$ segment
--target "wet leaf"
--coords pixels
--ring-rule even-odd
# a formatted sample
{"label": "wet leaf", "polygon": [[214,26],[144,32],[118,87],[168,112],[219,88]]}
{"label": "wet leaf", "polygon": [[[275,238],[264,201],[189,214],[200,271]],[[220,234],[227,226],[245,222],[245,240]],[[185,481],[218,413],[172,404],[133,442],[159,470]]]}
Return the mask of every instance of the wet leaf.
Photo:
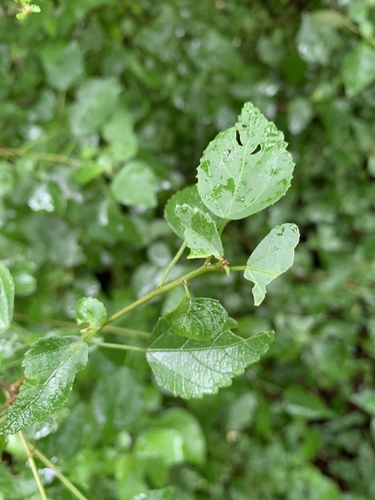
{"label": "wet leaf", "polygon": [[[199,297],[195,299],[184,297],[177,306],[176,308],[164,315],[164,317],[168,323],[173,329],[174,333],[181,336],[202,341],[214,338],[226,328],[235,327],[237,322],[230,320],[227,312],[217,299]],[[228,326],[229,319],[232,323]]]}
{"label": "wet leaf", "polygon": [[247,262],[247,268],[244,274],[244,277],[255,284],[252,290],[255,305],[259,305],[264,300],[266,293],[266,286],[273,280],[288,269],[293,264],[294,256],[294,250],[299,240],[299,232],[297,226],[293,224],[284,224],[274,228],[260,243],[252,253]]}
{"label": "wet leaf", "polygon": [[15,287],[13,279],[8,269],[1,265],[0,266],[0,333],[1,333],[7,330],[11,322],[13,317],[14,299],[15,291]]}
{"label": "wet leaf", "polygon": [[147,353],[147,359],[158,383],[175,395],[185,398],[200,397],[206,394],[215,394],[219,388],[229,386],[233,377],[242,374],[247,366],[257,361],[267,351],[270,344],[273,340],[273,332],[261,332],[247,339],[242,338],[232,333],[229,329],[225,329],[217,334],[215,338],[204,342],[184,338],[176,335],[165,319],[160,319],[153,332],[155,340],[150,346]]}
{"label": "wet leaf", "polygon": [[190,250],[189,259],[196,258],[205,258],[213,255],[215,258],[222,257],[224,252],[221,240],[215,223],[208,214],[202,211],[198,208],[192,208],[187,204],[182,205],[177,205],[175,209],[175,214],[179,219],[184,230],[184,237]]}
{"label": "wet leaf", "polygon": [[102,302],[95,298],[89,297],[83,297],[77,301],[76,306],[76,318],[78,325],[82,325],[85,327],[80,330],[86,333],[95,334],[104,325],[107,318],[107,313],[105,307]]}
{"label": "wet leaf", "polygon": [[50,415],[62,408],[68,398],[76,373],[86,366],[88,354],[88,346],[79,337],[73,336],[53,337],[42,339],[34,343],[26,354],[23,362],[26,380],[22,385],[16,400],[11,407],[0,427],[0,435],[13,434],[22,429],[30,427],[34,423],[43,421]]}
{"label": "wet leaf", "polygon": [[246,103],[239,118],[238,123],[233,127],[219,134],[209,145],[203,155],[198,171],[198,190],[204,204],[215,214],[222,218],[231,219],[241,219],[258,212],[279,200],[289,188],[294,165],[291,155],[287,152],[283,134],[277,130],[276,126],[270,122],[250,103]]}

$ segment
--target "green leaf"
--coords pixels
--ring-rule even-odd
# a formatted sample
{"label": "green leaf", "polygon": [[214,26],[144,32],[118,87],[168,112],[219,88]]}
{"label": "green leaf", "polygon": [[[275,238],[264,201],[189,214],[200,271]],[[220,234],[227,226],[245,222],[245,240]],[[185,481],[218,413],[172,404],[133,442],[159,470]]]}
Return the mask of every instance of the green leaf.
{"label": "green leaf", "polygon": [[297,386],[294,386],[286,391],[284,406],[286,411],[292,415],[312,420],[317,419],[329,419],[337,416],[335,412],[328,407],[320,398],[307,392],[303,389]]}
{"label": "green leaf", "polygon": [[108,167],[95,162],[88,162],[82,164],[79,169],[73,173],[74,179],[81,184],[86,184],[98,177],[103,173],[109,171]]}
{"label": "green leaf", "polygon": [[[202,341],[209,340],[214,338],[227,327],[228,328],[236,326],[236,322],[230,319],[227,312],[217,299],[199,297],[201,298],[191,299],[185,296],[180,302],[175,309],[165,314],[164,317],[175,333],[180,336]],[[228,327],[228,321],[232,322]]]}
{"label": "green leaf", "polygon": [[346,55],[342,69],[342,77],[346,92],[351,97],[356,95],[361,92],[375,80],[375,48],[365,43],[360,43]]}
{"label": "green leaf", "polygon": [[362,392],[351,395],[351,401],[355,404],[360,408],[368,413],[373,417],[375,417],[375,391],[372,389],[364,389]]}
{"label": "green leaf", "polygon": [[[184,237],[184,233],[185,229],[180,218],[176,214],[175,210],[177,206],[187,204],[191,207],[198,208],[204,213],[208,213],[207,208],[202,201],[196,185],[194,185],[183,189],[174,194],[168,201],[165,207],[164,216],[171,228],[183,241]],[[216,225],[220,219],[210,213],[211,218],[214,220]]]}
{"label": "green leaf", "polygon": [[138,148],[138,140],[133,128],[133,118],[131,114],[125,110],[120,109],[116,112],[108,123],[103,128],[103,135],[110,145],[113,158],[117,161],[127,161],[136,155]]}
{"label": "green leaf", "polygon": [[299,234],[298,227],[293,224],[284,224],[274,228],[260,243],[255,249],[247,261],[247,268],[244,274],[245,279],[252,281],[255,285],[252,290],[255,306],[259,305],[264,300],[266,293],[266,285],[292,266],[294,258],[294,250],[299,240]]}
{"label": "green leaf", "polygon": [[22,385],[17,398],[11,407],[0,427],[0,434],[13,434],[38,422],[44,421],[47,417],[62,408],[69,396],[76,373],[85,367],[88,357],[88,345],[78,337],[72,335],[65,337],[57,337],[45,338],[38,341],[27,351],[23,362],[26,380]]}
{"label": "green leaf", "polygon": [[219,388],[229,386],[233,377],[242,374],[247,366],[257,361],[268,349],[269,345],[273,340],[273,332],[261,332],[247,339],[242,338],[225,329],[217,334],[215,338],[204,342],[184,338],[176,335],[165,319],[161,318],[155,327],[153,334],[155,340],[150,346],[147,353],[147,359],[158,383],[175,395],[185,398],[200,397],[206,394],[215,394]]}
{"label": "green leaf", "polygon": [[69,115],[70,128],[74,136],[81,137],[91,135],[98,131],[100,127],[104,124],[111,114],[115,111],[119,95],[121,91],[121,87],[117,80],[110,78],[102,79],[94,78],[87,81],[78,89],[76,101],[70,110]]}
{"label": "green leaf", "polygon": [[184,238],[187,242],[187,245],[190,249],[189,259],[196,258],[205,258],[213,255],[215,258],[223,257],[224,252],[221,240],[215,223],[208,214],[202,211],[198,208],[192,208],[187,204],[182,205],[177,205],[175,209],[175,215],[179,218],[184,229]]}
{"label": "green leaf", "polygon": [[45,71],[48,83],[54,88],[61,91],[65,91],[74,84],[75,84],[84,71],[83,60],[81,50],[76,42],[72,42],[68,44],[64,41],[54,41],[47,44],[41,52],[41,59],[43,67]]}
{"label": "green leaf", "polygon": [[151,168],[145,163],[139,160],[135,160],[123,167],[114,178],[111,185],[112,192],[116,199],[124,205],[137,206],[155,207],[157,203],[156,193],[157,189],[156,178]]}
{"label": "green leaf", "polygon": [[107,318],[107,313],[105,307],[102,302],[95,298],[89,297],[83,297],[77,301],[76,306],[76,319],[78,324],[86,326],[80,331],[85,333],[94,334],[101,329],[102,326],[104,325]]}
{"label": "green leaf", "polygon": [[15,291],[15,287],[13,279],[8,269],[1,265],[0,266],[0,333],[1,333],[7,330],[11,322],[13,317],[14,299]]}
{"label": "green leaf", "polygon": [[294,164],[291,156],[286,150],[287,144],[282,133],[278,131],[275,125],[264,117],[259,110],[250,103],[246,103],[235,126],[219,134],[209,145],[203,155],[198,171],[198,190],[204,204],[215,214],[222,218],[229,219],[242,219],[260,211],[279,200],[285,193],[290,185]]}

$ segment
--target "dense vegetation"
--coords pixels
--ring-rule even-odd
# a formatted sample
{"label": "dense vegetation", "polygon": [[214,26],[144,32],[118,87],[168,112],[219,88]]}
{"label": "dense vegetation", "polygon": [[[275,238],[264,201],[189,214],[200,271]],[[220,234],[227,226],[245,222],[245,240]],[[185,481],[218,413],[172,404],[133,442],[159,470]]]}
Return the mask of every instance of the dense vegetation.
{"label": "dense vegetation", "polygon": [[[174,193],[196,183],[197,166],[208,143],[221,131],[233,126],[248,100],[283,132],[295,164],[292,186],[284,198],[254,215],[229,223],[221,237],[227,261],[245,263],[253,250],[274,227],[286,223],[297,223],[301,236],[292,268],[269,286],[266,298],[258,308],[253,306],[250,283],[238,273],[209,273],[189,283],[191,296],[218,299],[237,324],[236,334],[246,338],[257,333],[275,331],[275,339],[258,363],[252,365],[228,387],[200,399],[175,397],[158,386],[142,351],[159,317],[170,311],[186,296],[182,285],[142,306],[101,331],[96,341],[134,349],[106,349],[90,343],[87,367],[78,373],[66,406],[20,433],[1,437],[0,500],[39,499],[44,489],[50,499],[260,499],[365,500],[375,497],[374,455],[375,225],[375,6],[372,0],[253,1],[123,0],[34,1],[42,10],[17,20],[17,3],[6,0],[0,7],[0,261],[14,278],[16,295],[14,322],[0,337],[1,411],[5,415],[22,383],[26,366],[21,364],[32,343],[40,339],[77,336],[76,302],[83,297],[98,298],[111,316],[155,288],[182,243],[163,218],[165,205]],[[173,270],[170,280],[196,269],[185,253]],[[33,455],[42,485],[38,485],[28,464],[25,446]],[[87,317],[78,306],[77,319],[85,324]],[[132,173],[143,171],[141,187]]]}

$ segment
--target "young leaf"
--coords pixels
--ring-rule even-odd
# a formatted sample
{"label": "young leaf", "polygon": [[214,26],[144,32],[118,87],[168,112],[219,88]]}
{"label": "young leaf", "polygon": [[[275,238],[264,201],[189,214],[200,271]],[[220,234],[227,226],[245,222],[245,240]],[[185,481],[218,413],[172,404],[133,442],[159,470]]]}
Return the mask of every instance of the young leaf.
{"label": "young leaf", "polygon": [[219,134],[208,146],[203,155],[198,171],[198,190],[203,202],[214,214],[227,219],[242,219],[258,212],[279,200],[285,193],[290,185],[294,164],[291,156],[286,150],[287,144],[282,133],[278,131],[275,125],[267,120],[251,103],[246,103],[235,126]]}
{"label": "young leaf", "polygon": [[293,264],[294,256],[294,250],[299,240],[299,234],[298,227],[293,224],[284,224],[274,228],[260,243],[255,249],[247,261],[247,269],[245,270],[244,277],[255,284],[252,290],[254,298],[254,303],[257,307],[264,300],[266,293],[266,287],[270,282],[288,269]]}
{"label": "young leaf", "polygon": [[206,394],[215,394],[219,388],[229,386],[233,377],[242,374],[248,365],[257,361],[267,351],[270,344],[273,340],[273,332],[261,332],[247,339],[242,338],[225,329],[217,334],[215,338],[204,342],[184,338],[176,335],[165,319],[161,318],[156,325],[153,333],[156,338],[149,348],[146,356],[149,364],[159,384],[163,386],[176,396],[180,396],[184,398],[200,397]]}
{"label": "young leaf", "polygon": [[190,253],[188,258],[205,258],[213,255],[215,257],[223,257],[224,252],[221,240],[217,230],[216,225],[209,215],[198,208],[192,208],[187,204],[182,205],[177,205],[175,209],[175,215],[179,218],[184,229],[184,237],[187,241],[187,244],[190,249]]}
{"label": "young leaf", "polygon": [[218,300],[203,297],[194,299],[184,297],[180,302],[175,309],[164,315],[164,317],[175,333],[180,336],[202,341],[209,340],[216,337],[217,334],[228,328],[236,326],[236,322],[232,320],[232,324],[228,327],[228,322],[229,318],[227,312]]}
{"label": "young leaf", "polygon": [[112,182],[111,189],[114,196],[119,202],[125,205],[136,206],[143,205],[147,207],[154,207],[157,205],[156,190],[156,179],[154,174],[150,167],[142,161],[134,160],[121,169]]}
{"label": "young leaf", "polygon": [[[184,238],[184,233],[185,229],[180,218],[176,215],[175,210],[177,205],[182,205],[187,204],[191,207],[198,208],[203,212],[208,213],[206,207],[202,201],[196,185],[193,185],[183,189],[174,194],[168,201],[165,207],[164,216],[166,220],[174,232],[183,240]],[[211,218],[215,221],[216,227],[220,219],[210,213]]]}
{"label": "young leaf", "polygon": [[107,318],[107,313],[105,307],[102,302],[95,298],[87,297],[83,297],[77,301],[76,306],[76,317],[78,325],[87,324],[89,325],[80,331],[87,333],[94,334],[104,325]]}
{"label": "young leaf", "polygon": [[9,326],[12,320],[13,316],[14,299],[15,289],[14,282],[12,277],[8,269],[1,265],[0,266],[0,333],[4,332]]}
{"label": "young leaf", "polygon": [[26,354],[23,362],[26,380],[22,385],[17,398],[11,407],[0,427],[0,435],[13,434],[38,422],[44,421],[47,417],[63,407],[69,395],[76,373],[85,367],[88,357],[88,345],[78,337],[73,336],[45,338],[35,342]]}

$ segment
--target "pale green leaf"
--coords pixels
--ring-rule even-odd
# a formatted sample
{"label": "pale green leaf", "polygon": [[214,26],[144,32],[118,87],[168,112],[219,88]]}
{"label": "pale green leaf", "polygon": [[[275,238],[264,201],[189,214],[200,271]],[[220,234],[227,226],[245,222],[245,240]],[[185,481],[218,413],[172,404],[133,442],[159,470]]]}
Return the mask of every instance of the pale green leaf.
{"label": "pale green leaf", "polygon": [[250,103],[246,103],[235,126],[219,134],[208,146],[203,155],[198,171],[198,190],[204,204],[215,214],[222,218],[229,219],[242,219],[260,211],[279,200],[289,188],[294,165],[291,155],[286,150],[287,144],[282,133],[278,131],[275,125],[264,117],[259,110]]}
{"label": "pale green leaf", "polygon": [[111,189],[113,194],[118,201],[124,205],[154,207],[157,205],[157,200],[156,195],[157,187],[156,178],[151,168],[145,163],[136,159],[123,167],[114,178],[111,185]]}
{"label": "pale green leaf", "polygon": [[110,120],[103,128],[103,137],[109,142],[113,158],[118,161],[127,161],[133,157],[134,157],[138,149],[138,140],[133,128],[133,119],[131,114],[127,111],[123,109],[119,109]]}
{"label": "pale green leaf", "polygon": [[13,279],[8,269],[1,265],[0,266],[0,333],[1,333],[8,329],[13,317],[15,287]]}
{"label": "pale green leaf", "polygon": [[107,313],[105,307],[102,302],[95,298],[89,297],[83,297],[77,301],[76,306],[76,319],[78,324],[84,327],[81,331],[87,333],[93,334],[100,330],[100,328],[104,325],[107,318]]}
{"label": "pale green leaf", "polygon": [[375,81],[375,48],[365,43],[360,43],[347,54],[344,60],[342,71],[342,77],[346,92],[350,96],[354,96],[360,93],[369,85]]}
{"label": "pale green leaf", "polygon": [[77,42],[72,42],[68,44],[64,41],[54,41],[48,43],[41,51],[41,61],[49,84],[54,88],[61,91],[65,91],[74,84],[76,84],[79,78],[84,73],[83,59],[82,54]]}
{"label": "pale green leaf", "polygon": [[196,397],[201,397],[205,394],[215,394],[219,388],[229,386],[233,377],[242,374],[247,366],[259,360],[260,356],[266,352],[273,339],[273,332],[261,332],[247,339],[242,338],[234,334],[229,330],[223,330],[213,339],[203,342],[184,338],[176,335],[165,319],[160,319],[155,327],[153,334],[155,339],[148,349],[147,359],[158,383],[175,395],[185,398]]}
{"label": "pale green leaf", "polygon": [[252,290],[255,305],[259,305],[264,300],[266,293],[266,286],[273,280],[292,266],[294,258],[294,250],[299,240],[299,234],[298,227],[293,224],[284,224],[274,228],[260,243],[255,249],[247,261],[247,269],[245,270],[244,277],[255,284]]}
{"label": "pale green leaf", "polygon": [[215,258],[222,257],[224,252],[221,240],[215,223],[208,214],[202,211],[198,208],[192,208],[187,204],[182,205],[177,205],[175,209],[175,215],[179,218],[184,229],[184,237],[190,250],[189,259],[196,258],[205,258],[213,255]]}
{"label": "pale green leaf", "polygon": [[35,342],[26,354],[23,363],[26,379],[22,385],[16,400],[11,407],[0,427],[0,435],[13,434],[38,422],[46,420],[48,416],[62,408],[68,398],[76,373],[85,367],[88,357],[88,345],[78,337],[72,335],[65,337],[55,337],[45,338]]}
{"label": "pale green leaf", "polygon": [[228,327],[229,318],[227,312],[218,300],[214,299],[201,297],[196,299],[192,298],[184,297],[180,302],[175,309],[165,314],[164,317],[175,333],[180,336],[202,341],[214,338],[221,332],[227,328],[235,327],[237,323],[233,320],[229,320],[232,322]]}
{"label": "pale green leaf", "polygon": [[[198,208],[203,212],[208,213],[207,208],[202,201],[196,185],[194,185],[183,189],[174,194],[168,201],[165,207],[164,216],[170,226],[177,235],[182,239],[184,239],[184,233],[185,229],[180,218],[176,215],[175,210],[176,206],[187,204],[191,207]],[[211,218],[214,220],[216,225],[220,219],[210,213]]]}

